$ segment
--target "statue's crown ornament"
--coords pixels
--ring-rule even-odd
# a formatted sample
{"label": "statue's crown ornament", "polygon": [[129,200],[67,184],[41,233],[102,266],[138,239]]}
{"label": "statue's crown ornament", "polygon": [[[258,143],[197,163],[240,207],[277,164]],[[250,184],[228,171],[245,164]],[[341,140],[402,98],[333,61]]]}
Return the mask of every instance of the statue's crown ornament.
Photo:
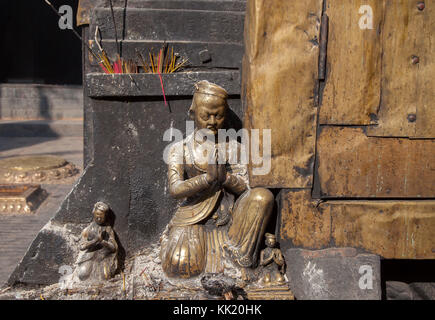
{"label": "statue's crown ornament", "polygon": [[196,83],[195,84],[195,92],[193,93],[200,93],[204,94],[217,96],[223,98],[223,99],[227,99],[228,95],[227,91],[223,88],[218,85],[211,83],[206,80],[203,80]]}

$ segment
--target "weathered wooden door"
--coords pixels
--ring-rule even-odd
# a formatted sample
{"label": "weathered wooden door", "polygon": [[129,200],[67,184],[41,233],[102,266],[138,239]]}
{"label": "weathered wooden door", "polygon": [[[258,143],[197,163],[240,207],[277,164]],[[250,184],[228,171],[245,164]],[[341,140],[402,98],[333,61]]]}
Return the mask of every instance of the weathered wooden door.
{"label": "weathered wooden door", "polygon": [[435,109],[433,104],[435,96],[435,58],[433,54],[435,42],[435,2],[408,0],[359,0],[345,1],[331,0],[279,1],[251,0],[248,4],[247,19],[245,25],[245,51],[243,78],[245,127],[257,129],[271,129],[271,171],[265,175],[255,175],[250,167],[250,185],[281,189],[279,227],[282,246],[315,249],[333,247],[354,247],[390,259],[435,259]]}

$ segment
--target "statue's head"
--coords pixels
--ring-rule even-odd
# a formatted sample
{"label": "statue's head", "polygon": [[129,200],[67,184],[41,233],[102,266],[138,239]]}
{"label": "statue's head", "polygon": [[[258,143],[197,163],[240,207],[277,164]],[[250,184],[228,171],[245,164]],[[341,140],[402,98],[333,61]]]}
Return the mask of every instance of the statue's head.
{"label": "statue's head", "polygon": [[191,107],[190,106],[189,113],[191,117],[195,122],[196,129],[208,129],[215,135],[217,135],[219,129],[224,128],[225,119],[228,106],[227,101],[228,94],[225,89],[217,85],[204,80],[195,84],[195,90]]}
{"label": "statue's head", "polygon": [[267,246],[272,248],[276,246],[276,236],[270,233],[266,233],[265,236],[265,242],[266,246]]}
{"label": "statue's head", "polygon": [[94,206],[93,212],[94,220],[98,225],[104,225],[106,221],[107,214],[109,210],[109,206],[106,204],[102,202],[97,202]]}

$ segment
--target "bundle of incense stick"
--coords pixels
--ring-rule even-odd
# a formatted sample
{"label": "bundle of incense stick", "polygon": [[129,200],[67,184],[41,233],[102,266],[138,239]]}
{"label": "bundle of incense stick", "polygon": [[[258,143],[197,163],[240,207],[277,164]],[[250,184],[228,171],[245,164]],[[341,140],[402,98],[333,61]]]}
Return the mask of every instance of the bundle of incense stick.
{"label": "bundle of incense stick", "polygon": [[178,54],[174,53],[174,49],[169,47],[165,44],[156,55],[153,51],[148,52],[149,62],[147,63],[142,53],[137,53],[142,63],[143,68],[146,73],[173,73],[182,69],[187,63],[189,59],[180,58]]}
{"label": "bundle of incense stick", "polygon": [[100,60],[99,64],[103,71],[108,74],[121,73],[138,73],[138,67],[136,63],[132,60],[126,60],[122,58],[117,55],[117,59],[113,62],[109,59],[105,51],[101,51],[98,55],[100,59]]}
{"label": "bundle of incense stick", "polygon": [[[137,53],[141,61],[143,69],[145,73],[154,73],[158,74],[173,73],[179,71],[186,66],[188,59],[180,58],[178,54],[174,53],[174,48],[163,47],[156,53],[152,52],[148,52],[149,62],[147,62],[142,53]],[[116,60],[112,62],[104,50],[101,47],[98,56],[100,61],[99,64],[103,71],[108,74],[119,73],[139,73],[139,66],[134,60],[126,60],[117,55]]]}

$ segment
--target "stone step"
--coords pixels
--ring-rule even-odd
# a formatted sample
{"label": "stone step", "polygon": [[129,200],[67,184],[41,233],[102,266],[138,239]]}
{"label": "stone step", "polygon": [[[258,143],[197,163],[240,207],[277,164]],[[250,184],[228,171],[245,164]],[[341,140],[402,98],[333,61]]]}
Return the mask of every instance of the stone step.
{"label": "stone step", "polygon": [[9,120],[0,120],[0,137],[5,137],[79,137],[83,136],[83,119],[78,119],[76,120],[29,120],[25,121]]}
{"label": "stone step", "polygon": [[83,91],[82,86],[42,85],[44,84],[2,84],[0,87],[0,119],[5,120],[24,120],[28,119],[49,120],[72,119],[81,119],[83,116]]}

